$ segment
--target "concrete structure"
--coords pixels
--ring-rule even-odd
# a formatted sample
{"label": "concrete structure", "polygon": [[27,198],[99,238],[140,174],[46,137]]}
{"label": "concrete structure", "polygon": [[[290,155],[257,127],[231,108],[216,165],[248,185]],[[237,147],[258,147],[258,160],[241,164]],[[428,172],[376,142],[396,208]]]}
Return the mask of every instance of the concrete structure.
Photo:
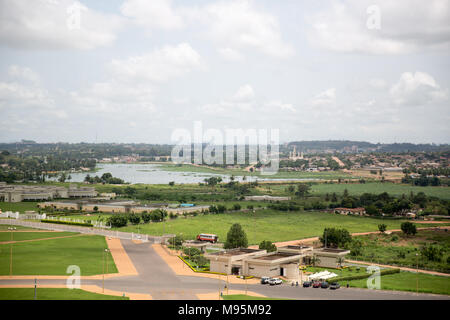
{"label": "concrete structure", "polygon": [[263,195],[259,196],[245,196],[244,200],[245,199],[247,201],[286,201],[291,200],[291,197],[282,197],[276,196]]}
{"label": "concrete structure", "polygon": [[339,249],[327,248],[322,248],[318,249],[314,249],[313,252],[314,256],[320,260],[315,265],[321,267],[333,268],[337,268],[342,266],[344,260],[346,255],[350,253],[350,250]]}
{"label": "concrete structure", "polygon": [[299,275],[299,266],[302,255],[294,252],[273,252],[269,253],[265,250],[240,248],[225,251],[205,254],[204,257],[210,260],[210,271],[222,273],[239,275],[261,277],[265,276],[272,277],[283,276],[289,279],[298,279]]}
{"label": "concrete structure", "polygon": [[56,198],[87,197],[95,197],[97,193],[94,188],[88,187],[77,188],[72,186],[68,188],[56,186],[11,185],[4,183],[0,183],[0,201],[9,202],[34,201],[51,200]]}

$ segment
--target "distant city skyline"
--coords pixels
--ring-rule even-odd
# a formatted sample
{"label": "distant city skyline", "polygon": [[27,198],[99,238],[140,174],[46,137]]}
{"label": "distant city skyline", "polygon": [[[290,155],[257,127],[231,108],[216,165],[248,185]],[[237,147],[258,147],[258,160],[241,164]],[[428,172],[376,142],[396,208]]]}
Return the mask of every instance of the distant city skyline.
{"label": "distant city skyline", "polygon": [[0,0],[0,142],[15,142],[26,139],[44,143],[64,142],[131,143],[171,144],[171,134],[177,129],[193,130],[194,121],[203,121],[204,127],[223,131],[229,128],[280,130],[280,142],[339,140],[364,141],[375,143],[450,143],[450,73],[450,2],[445,0],[397,0],[298,1],[242,0],[100,0],[96,2],[64,0]]}

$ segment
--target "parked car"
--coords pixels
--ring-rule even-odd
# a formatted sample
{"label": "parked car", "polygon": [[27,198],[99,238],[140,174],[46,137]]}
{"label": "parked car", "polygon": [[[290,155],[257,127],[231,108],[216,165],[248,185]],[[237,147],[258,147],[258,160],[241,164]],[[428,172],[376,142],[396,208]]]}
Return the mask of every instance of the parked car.
{"label": "parked car", "polygon": [[262,277],[261,280],[261,284],[268,284],[270,279],[270,277]]}
{"label": "parked car", "polygon": [[330,286],[328,282],[326,281],[322,281],[320,286],[322,287],[320,288],[329,288]]}
{"label": "parked car", "polygon": [[282,280],[278,278],[272,278],[269,280],[269,284],[272,285],[278,285],[282,284]]}
{"label": "parked car", "polygon": [[306,281],[304,282],[303,283],[303,287],[311,287],[312,286],[312,282],[310,281]]}
{"label": "parked car", "polygon": [[317,281],[314,281],[312,287],[315,288],[319,288],[321,286],[321,282]]}
{"label": "parked car", "polygon": [[331,290],[335,290],[340,288],[340,284],[335,282],[330,284],[330,288]]}

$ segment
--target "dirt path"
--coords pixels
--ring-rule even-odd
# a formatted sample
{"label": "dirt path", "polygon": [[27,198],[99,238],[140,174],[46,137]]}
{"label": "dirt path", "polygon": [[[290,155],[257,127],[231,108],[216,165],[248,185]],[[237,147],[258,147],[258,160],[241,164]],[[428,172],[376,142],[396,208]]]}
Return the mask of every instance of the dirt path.
{"label": "dirt path", "polygon": [[107,244],[115,263],[118,270],[119,276],[130,275],[139,275],[133,263],[124,249],[119,239],[115,238],[110,238],[105,237]]}
{"label": "dirt path", "polygon": [[[220,279],[224,281],[227,281],[232,284],[245,284],[246,281],[235,276],[230,275],[228,276],[205,273],[198,273],[193,271],[179,258],[175,252],[172,252],[167,249],[163,248],[163,246],[159,244],[155,244],[151,246],[155,251],[166,263],[173,271],[175,274],[185,276],[193,276],[210,278],[215,279]],[[246,284],[255,284],[259,283],[259,279],[248,279]]]}

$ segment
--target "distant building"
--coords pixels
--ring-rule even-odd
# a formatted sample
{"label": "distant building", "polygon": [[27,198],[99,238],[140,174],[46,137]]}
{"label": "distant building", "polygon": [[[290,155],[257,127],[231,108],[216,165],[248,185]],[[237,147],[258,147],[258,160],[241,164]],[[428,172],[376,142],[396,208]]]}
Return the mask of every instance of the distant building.
{"label": "distant building", "polygon": [[336,208],[335,207],[334,212],[342,215],[358,215],[363,216],[361,215],[366,215],[366,211],[365,208],[359,207],[361,208]]}
{"label": "distant building", "polygon": [[247,201],[286,201],[291,200],[291,197],[282,197],[276,196],[263,195],[259,196],[245,196],[244,200],[245,199]]}
{"label": "distant building", "polygon": [[9,185],[5,183],[0,183],[0,201],[9,202],[34,201],[52,200],[53,199],[94,197],[97,195],[95,188],[85,187],[79,188],[70,186],[70,188],[55,186],[43,186],[21,185]]}

